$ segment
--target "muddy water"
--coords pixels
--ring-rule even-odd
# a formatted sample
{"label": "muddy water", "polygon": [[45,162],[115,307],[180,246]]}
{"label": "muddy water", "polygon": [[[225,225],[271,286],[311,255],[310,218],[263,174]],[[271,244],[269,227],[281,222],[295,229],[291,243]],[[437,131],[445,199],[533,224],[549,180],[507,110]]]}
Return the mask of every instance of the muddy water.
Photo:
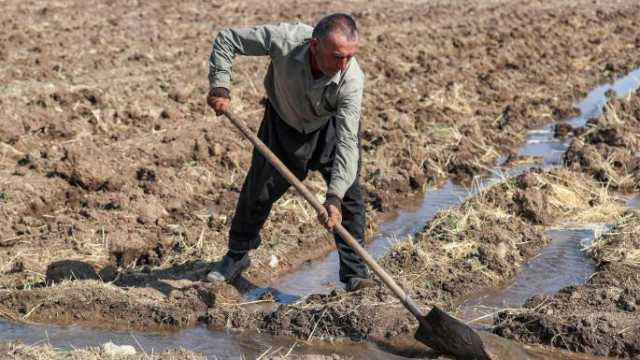
{"label": "muddy water", "polygon": [[[21,341],[28,344],[47,343],[59,348],[67,349],[99,345],[110,340],[119,344],[129,344],[147,352],[156,352],[181,346],[203,354],[209,358],[255,358],[266,352],[283,355],[293,347],[292,354],[336,354],[351,358],[374,359],[386,359],[403,358],[392,354],[392,347],[384,346],[385,351],[379,346],[368,343],[350,343],[302,345],[290,339],[251,334],[247,335],[215,332],[199,327],[172,334],[148,334],[94,330],[77,327],[23,325],[0,320],[0,341]],[[593,229],[556,229],[548,232],[554,241],[544,252],[526,265],[512,285],[504,289],[486,293],[468,301],[465,308],[469,317],[486,313],[488,309],[521,305],[528,296],[538,293],[553,292],[565,286],[582,282],[593,272],[593,265],[578,249],[593,238]],[[458,205],[467,198],[489,185],[527,170],[533,164],[524,164],[507,170],[497,165],[492,176],[478,180],[471,188],[464,188],[449,182],[440,188],[428,191],[420,205],[415,209],[402,212],[394,219],[381,225],[378,233],[368,249],[375,257],[380,257],[397,241],[417,232],[437,211]],[[338,264],[337,254],[334,252],[322,260],[307,264],[299,271],[282,278],[270,286],[277,289],[275,295],[281,302],[290,302],[312,293],[325,293],[339,286],[337,274]],[[551,167],[560,165],[568,143],[553,138],[553,123],[541,129],[531,131],[526,144],[517,152],[521,155],[542,157],[542,166]],[[582,115],[567,122],[579,127],[589,118],[597,116],[606,100],[605,93],[611,89],[621,96],[640,86],[640,68],[614,84],[601,86],[593,90],[578,106]],[[598,359],[541,348],[530,349],[487,334],[483,334],[498,352],[496,358],[565,359]],[[249,297],[259,296],[267,288],[260,288],[250,291]],[[637,207],[640,202],[640,198],[631,199],[628,205]],[[421,356],[420,351],[416,351],[413,356]]]}
{"label": "muddy water", "polygon": [[493,323],[492,315],[499,309],[521,307],[527,299],[536,294],[547,293],[553,293],[569,285],[576,285],[584,282],[595,270],[595,263],[589,258],[585,256],[581,250],[593,240],[596,232],[601,231],[600,227],[593,229],[557,229],[546,231],[551,240],[550,245],[540,254],[526,263],[521,269],[511,285],[503,289],[493,290],[481,293],[463,304],[461,317],[466,320],[478,324]]}
{"label": "muddy water", "polygon": [[121,345],[126,344],[134,346],[138,351],[144,351],[148,353],[183,347],[202,354],[209,359],[254,359],[267,352],[274,355],[284,355],[293,347],[292,353],[299,355],[328,355],[335,354],[348,358],[353,352],[367,354],[367,359],[402,359],[376,348],[373,344],[347,342],[335,344],[322,343],[311,346],[302,346],[292,339],[253,334],[249,335],[213,332],[201,326],[176,333],[161,334],[92,330],[81,327],[69,326],[53,326],[20,325],[0,320],[0,341],[20,341],[27,344],[50,344],[56,348],[67,349],[82,348],[90,346],[98,346],[108,341]]}

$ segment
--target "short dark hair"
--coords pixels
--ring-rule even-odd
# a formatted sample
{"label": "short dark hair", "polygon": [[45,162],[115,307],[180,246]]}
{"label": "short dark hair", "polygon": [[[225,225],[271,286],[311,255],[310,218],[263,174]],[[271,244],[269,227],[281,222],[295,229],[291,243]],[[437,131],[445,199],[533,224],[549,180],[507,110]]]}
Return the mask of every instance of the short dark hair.
{"label": "short dark hair", "polygon": [[351,41],[356,39],[358,32],[357,26],[355,20],[351,15],[344,13],[335,13],[322,18],[315,26],[312,33],[312,37],[318,39],[325,39],[332,31],[340,31],[347,39]]}

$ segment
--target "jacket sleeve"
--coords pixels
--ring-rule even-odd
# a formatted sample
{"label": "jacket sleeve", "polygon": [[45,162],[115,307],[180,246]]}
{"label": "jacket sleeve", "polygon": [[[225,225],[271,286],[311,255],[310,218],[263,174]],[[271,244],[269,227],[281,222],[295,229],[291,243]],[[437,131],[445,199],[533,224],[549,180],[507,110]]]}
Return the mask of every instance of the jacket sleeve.
{"label": "jacket sleeve", "polygon": [[359,71],[344,84],[339,94],[336,116],[336,153],[331,172],[331,179],[328,189],[328,194],[332,194],[337,196],[342,199],[347,190],[352,186],[356,179],[360,156],[359,149],[359,134],[361,111],[361,105],[363,93],[364,81],[364,75]]}
{"label": "jacket sleeve", "polygon": [[218,34],[213,43],[213,47],[209,61],[209,80],[210,88],[221,87],[230,89],[233,62],[237,54],[252,56],[266,56],[270,54],[275,43],[284,36],[283,32],[284,28],[282,25],[261,25],[261,26],[237,28],[228,28],[223,30]]}

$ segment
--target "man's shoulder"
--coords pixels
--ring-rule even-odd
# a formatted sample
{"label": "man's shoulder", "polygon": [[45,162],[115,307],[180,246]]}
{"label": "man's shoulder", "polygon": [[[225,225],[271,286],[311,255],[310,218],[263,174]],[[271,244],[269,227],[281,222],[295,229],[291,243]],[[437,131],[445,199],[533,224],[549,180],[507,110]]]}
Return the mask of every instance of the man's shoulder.
{"label": "man's shoulder", "polygon": [[309,40],[312,36],[313,28],[310,26],[300,22],[283,22],[266,26],[270,27],[273,48],[271,49],[276,51],[272,52],[272,56],[278,57],[287,55],[292,51]]}
{"label": "man's shoulder", "polygon": [[284,41],[296,43],[309,39],[312,35],[313,27],[310,26],[301,22],[281,22],[275,24],[269,25],[272,29],[272,31],[278,34],[280,38]]}
{"label": "man's shoulder", "polygon": [[345,83],[353,83],[360,84],[364,83],[365,75],[358,62],[354,56],[351,60],[344,74],[343,79]]}

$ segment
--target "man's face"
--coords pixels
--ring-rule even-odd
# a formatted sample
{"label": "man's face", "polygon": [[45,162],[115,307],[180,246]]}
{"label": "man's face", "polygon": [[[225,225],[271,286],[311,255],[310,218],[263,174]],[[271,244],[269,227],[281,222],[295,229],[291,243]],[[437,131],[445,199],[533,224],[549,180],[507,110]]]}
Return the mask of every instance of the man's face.
{"label": "man's face", "polygon": [[326,38],[321,40],[317,39],[311,39],[311,53],[314,58],[315,66],[326,76],[332,76],[339,71],[343,71],[347,66],[352,57],[358,52],[358,37],[352,40],[348,40],[340,31],[332,31]]}

